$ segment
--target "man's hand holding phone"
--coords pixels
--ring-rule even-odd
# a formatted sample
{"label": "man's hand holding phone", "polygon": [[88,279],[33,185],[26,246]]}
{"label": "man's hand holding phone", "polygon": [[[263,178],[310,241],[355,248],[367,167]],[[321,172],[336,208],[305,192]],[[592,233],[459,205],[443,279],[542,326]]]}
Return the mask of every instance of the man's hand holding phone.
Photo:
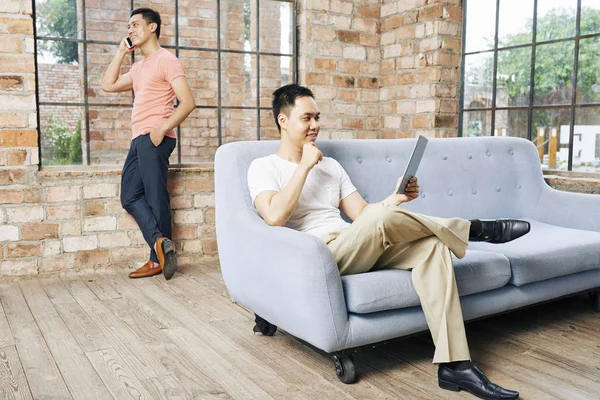
{"label": "man's hand holding phone", "polygon": [[396,187],[393,194],[387,197],[383,202],[383,204],[397,206],[403,203],[410,202],[418,197],[420,188],[417,177],[413,177],[409,179],[404,189],[404,193],[401,194],[397,192],[403,180],[403,177],[400,177],[397,182]]}
{"label": "man's hand holding phone", "polygon": [[125,37],[121,42],[119,46],[119,51],[123,52],[124,53],[129,53],[134,51],[135,49],[135,45],[134,45],[129,37]]}

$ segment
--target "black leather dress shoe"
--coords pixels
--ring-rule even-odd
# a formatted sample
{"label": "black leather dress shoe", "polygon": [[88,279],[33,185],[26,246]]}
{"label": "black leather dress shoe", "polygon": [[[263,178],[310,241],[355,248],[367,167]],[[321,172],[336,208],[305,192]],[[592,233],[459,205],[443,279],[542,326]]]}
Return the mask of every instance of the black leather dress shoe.
{"label": "black leather dress shoe", "polygon": [[469,237],[469,240],[474,241],[484,241],[497,244],[504,243],[514,240],[526,234],[530,231],[530,223],[526,221],[513,219],[497,219],[499,220],[481,221],[482,227],[482,232],[478,235]]}
{"label": "black leather dress shoe", "polygon": [[456,370],[440,365],[438,371],[438,378],[439,386],[444,389],[455,391],[465,390],[482,399],[491,400],[510,400],[519,398],[519,393],[515,391],[505,389],[489,381],[482,371],[478,367],[474,366],[466,369]]}

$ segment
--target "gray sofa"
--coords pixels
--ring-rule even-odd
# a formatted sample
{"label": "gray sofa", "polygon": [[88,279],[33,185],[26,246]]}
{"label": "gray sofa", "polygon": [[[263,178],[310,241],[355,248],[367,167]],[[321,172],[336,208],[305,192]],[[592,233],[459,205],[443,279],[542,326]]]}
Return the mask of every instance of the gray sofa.
{"label": "gray sofa", "polygon": [[[531,233],[507,244],[470,243],[466,258],[453,259],[464,317],[468,320],[505,312],[542,302],[586,291],[592,292],[595,310],[599,310],[600,264],[600,196],[560,192],[549,187],[543,179],[537,151],[532,143],[523,138],[486,138],[431,139],[418,172],[421,189],[420,197],[404,207],[410,210],[435,216],[471,219],[520,218],[531,222]],[[276,326],[326,352],[333,353],[338,377],[346,383],[354,380],[354,365],[348,349],[415,333],[427,329],[425,318],[412,285],[409,271],[387,270],[341,277],[328,247],[318,238],[286,228],[268,226],[253,209],[247,186],[247,170],[252,159],[276,152],[278,141],[231,143],[218,148],[215,165],[216,227],[219,253],[224,281],[233,299],[268,321],[265,333],[273,334]],[[366,201],[377,202],[390,194],[405,166],[416,139],[393,140],[345,140],[316,142],[324,154],[339,160]]]}

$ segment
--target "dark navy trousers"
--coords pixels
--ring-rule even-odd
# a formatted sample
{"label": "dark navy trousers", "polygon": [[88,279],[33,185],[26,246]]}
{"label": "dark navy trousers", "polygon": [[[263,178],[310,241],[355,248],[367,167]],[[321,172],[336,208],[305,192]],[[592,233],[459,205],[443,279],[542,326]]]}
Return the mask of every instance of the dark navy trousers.
{"label": "dark navy trousers", "polygon": [[123,207],[136,221],[146,241],[150,247],[150,259],[158,264],[158,259],[153,247],[156,240],[160,237],[172,238],[170,197],[168,192],[167,181],[169,158],[176,145],[176,138],[165,137],[158,147],[151,142],[149,134],[139,136],[132,140],[122,173],[121,186],[121,203]]}

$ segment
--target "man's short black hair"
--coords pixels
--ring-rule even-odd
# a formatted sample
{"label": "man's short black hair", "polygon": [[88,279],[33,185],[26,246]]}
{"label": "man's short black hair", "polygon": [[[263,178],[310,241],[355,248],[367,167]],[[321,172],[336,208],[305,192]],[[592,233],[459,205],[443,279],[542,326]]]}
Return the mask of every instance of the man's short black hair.
{"label": "man's short black hair", "polygon": [[314,99],[314,96],[311,90],[297,84],[289,84],[284,86],[283,86],[273,92],[272,108],[273,114],[278,129],[281,133],[281,128],[278,119],[278,115],[282,113],[289,116],[290,111],[293,107],[297,98],[302,97],[310,97]]}
{"label": "man's short black hair", "polygon": [[161,19],[160,14],[154,10],[149,8],[137,8],[130,13],[130,18],[137,14],[141,14],[143,18],[147,24],[153,23],[157,23],[157,27],[155,32],[158,40],[159,37],[160,39]]}

